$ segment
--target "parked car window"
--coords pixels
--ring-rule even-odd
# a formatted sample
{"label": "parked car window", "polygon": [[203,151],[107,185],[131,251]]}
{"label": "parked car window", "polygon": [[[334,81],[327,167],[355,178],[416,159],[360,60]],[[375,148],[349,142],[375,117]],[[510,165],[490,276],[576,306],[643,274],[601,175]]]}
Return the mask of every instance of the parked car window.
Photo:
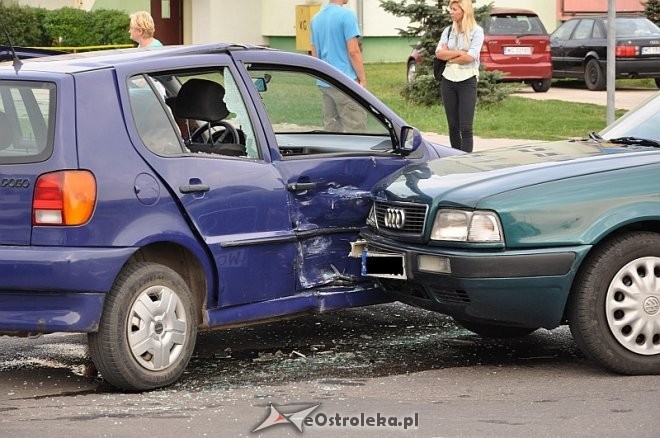
{"label": "parked car window", "polygon": [[596,23],[595,21],[592,33],[592,37],[595,39],[605,39],[607,38],[606,31],[605,33],[606,26],[600,26],[597,21]]}
{"label": "parked car window", "polygon": [[[652,22],[644,18],[617,18],[615,23],[616,35],[618,37],[639,37],[656,36],[660,35],[660,29]],[[603,20],[606,28],[607,25],[607,21]]]}
{"label": "parked car window", "polygon": [[40,161],[48,157],[52,146],[55,100],[55,85],[51,83],[1,81],[0,86],[0,163],[23,163]]}
{"label": "parked car window", "polygon": [[[253,80],[262,80],[265,88],[260,91],[263,103],[278,141],[278,146],[283,155],[302,155],[324,153],[369,153],[391,151],[393,147],[389,129],[355,98],[346,92],[323,80],[308,73],[299,71],[259,70],[253,66],[251,72]],[[359,127],[348,125],[337,131],[330,128],[324,122],[324,94],[329,89],[342,96],[346,110],[353,113],[356,118],[362,121]],[[352,136],[350,142],[345,136]]]}
{"label": "parked car window", "polygon": [[592,31],[594,23],[594,20],[589,19],[585,19],[580,21],[574,33],[573,38],[577,40],[589,39],[592,38]]}
{"label": "parked car window", "polygon": [[552,34],[552,39],[562,41],[570,39],[570,36],[578,23],[577,19],[572,21],[567,21]]}
{"label": "parked car window", "polygon": [[487,29],[485,29],[489,35],[533,35],[546,34],[545,28],[543,27],[542,23],[538,17],[534,16],[512,14],[510,15],[503,15],[493,16],[488,20]]}

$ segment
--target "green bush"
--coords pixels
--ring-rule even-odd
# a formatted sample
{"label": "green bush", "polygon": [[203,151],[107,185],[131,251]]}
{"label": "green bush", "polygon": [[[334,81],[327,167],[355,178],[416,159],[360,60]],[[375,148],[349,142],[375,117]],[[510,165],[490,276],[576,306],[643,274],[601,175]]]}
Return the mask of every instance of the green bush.
{"label": "green bush", "polygon": [[128,44],[132,43],[128,31],[130,20],[128,15],[120,11],[114,10],[100,9],[90,12],[92,27],[95,31],[97,39],[95,45],[102,44]]}
{"label": "green bush", "polygon": [[67,7],[54,10],[24,6],[9,5],[5,6],[0,2],[0,16],[2,20],[0,24],[8,30],[12,43],[17,46],[36,47],[55,47],[60,46],[73,47],[132,43],[128,33],[129,17],[125,12],[114,10],[105,10],[101,9],[89,12],[83,10]]}
{"label": "green bush", "polygon": [[6,29],[11,39],[12,44],[18,46],[50,46],[51,44],[43,24],[47,10],[43,8],[25,7],[21,7],[14,5],[5,6],[0,3],[0,16],[2,21],[0,25]]}
{"label": "green bush", "polygon": [[440,84],[432,75],[426,74],[418,74],[415,80],[406,84],[402,90],[401,94],[406,100],[416,104],[427,106],[430,106],[439,103],[441,99]]}

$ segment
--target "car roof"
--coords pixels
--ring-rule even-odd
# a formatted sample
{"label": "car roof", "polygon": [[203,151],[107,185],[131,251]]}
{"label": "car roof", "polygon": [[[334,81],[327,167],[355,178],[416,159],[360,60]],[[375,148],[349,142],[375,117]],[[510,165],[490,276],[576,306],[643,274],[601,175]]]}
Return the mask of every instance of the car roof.
{"label": "car roof", "polygon": [[490,10],[490,15],[515,15],[513,14],[522,15],[532,15],[536,16],[537,15],[534,11],[526,9],[516,8],[494,7]]}
{"label": "car roof", "polygon": [[[21,70],[28,71],[70,73],[76,73],[107,68],[111,68],[130,63],[166,58],[172,56],[199,55],[208,54],[229,53],[233,51],[251,51],[274,50],[262,46],[242,45],[227,43],[216,43],[214,44],[182,45],[174,45],[145,49],[137,48],[102,50],[97,51],[73,53],[35,58],[27,60],[21,65]],[[0,63],[0,69],[14,68],[10,62]]]}

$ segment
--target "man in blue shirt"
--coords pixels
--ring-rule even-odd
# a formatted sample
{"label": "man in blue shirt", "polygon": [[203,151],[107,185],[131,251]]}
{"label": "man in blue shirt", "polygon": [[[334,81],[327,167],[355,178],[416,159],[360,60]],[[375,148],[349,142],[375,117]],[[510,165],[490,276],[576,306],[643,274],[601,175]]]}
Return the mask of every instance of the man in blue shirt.
{"label": "man in blue shirt", "polygon": [[[366,78],[359,39],[361,35],[355,13],[351,10],[342,8],[349,0],[329,0],[328,4],[314,16],[311,22],[311,51],[312,55],[321,59],[332,65],[356,81],[362,86],[366,88]],[[324,125],[326,130],[334,132],[358,132],[363,131],[366,125],[366,112],[351,99],[340,91],[324,83],[320,85],[323,93],[324,109]]]}

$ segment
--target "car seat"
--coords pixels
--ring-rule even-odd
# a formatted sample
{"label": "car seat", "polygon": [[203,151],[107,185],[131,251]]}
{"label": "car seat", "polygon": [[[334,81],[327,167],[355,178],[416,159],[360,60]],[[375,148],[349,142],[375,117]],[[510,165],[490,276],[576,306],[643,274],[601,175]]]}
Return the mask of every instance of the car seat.
{"label": "car seat", "polygon": [[[193,134],[191,140],[186,145],[192,152],[204,152],[235,156],[247,156],[245,145],[238,143],[240,137],[235,128],[230,123],[223,121],[230,113],[224,101],[225,90],[219,83],[204,79],[193,78],[184,83],[178,93],[175,102],[170,102],[175,118],[199,120],[205,122],[205,126],[199,129],[208,129],[208,134],[206,143],[194,141],[197,133]],[[234,143],[215,143],[212,126],[221,125],[232,134]]]}

